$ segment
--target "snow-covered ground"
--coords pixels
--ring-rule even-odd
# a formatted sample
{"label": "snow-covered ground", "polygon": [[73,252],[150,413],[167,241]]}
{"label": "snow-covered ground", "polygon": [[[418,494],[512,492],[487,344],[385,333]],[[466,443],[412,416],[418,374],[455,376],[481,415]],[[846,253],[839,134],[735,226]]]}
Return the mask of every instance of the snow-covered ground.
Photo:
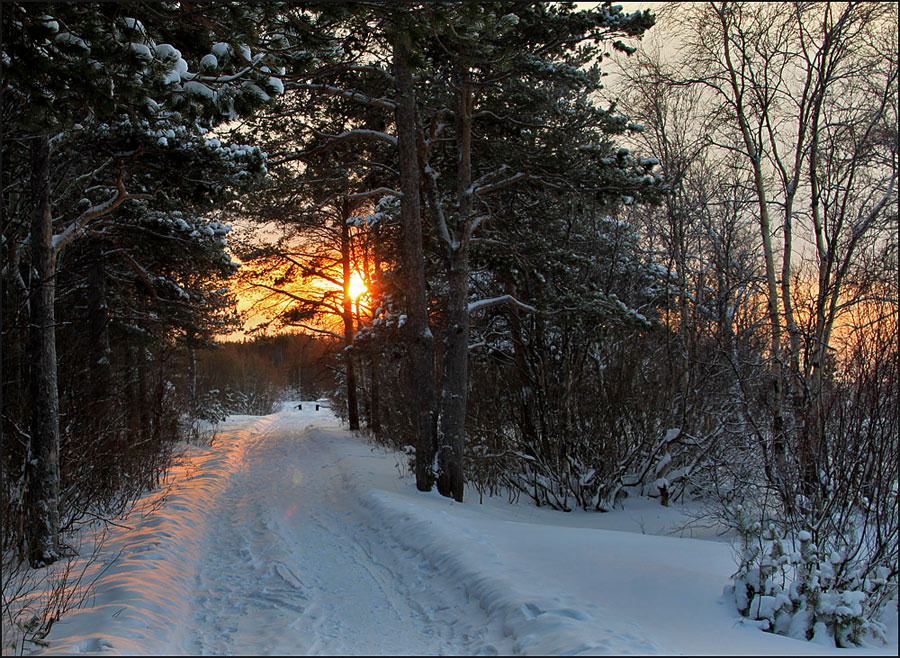
{"label": "snow-covered ground", "polygon": [[112,531],[84,581],[95,580],[91,598],[52,627],[47,653],[178,654],[576,654],[897,655],[896,611],[889,622],[889,646],[847,651],[776,636],[745,625],[721,592],[735,566],[729,542],[678,536],[684,520],[678,509],[638,500],[610,514],[557,512],[493,499],[480,504],[472,491],[464,504],[417,491],[395,456],[372,447],[346,431],[326,409],[292,403],[270,417],[233,416],[222,425],[213,448],[189,447],[170,475],[167,488],[145,498],[141,506]]}

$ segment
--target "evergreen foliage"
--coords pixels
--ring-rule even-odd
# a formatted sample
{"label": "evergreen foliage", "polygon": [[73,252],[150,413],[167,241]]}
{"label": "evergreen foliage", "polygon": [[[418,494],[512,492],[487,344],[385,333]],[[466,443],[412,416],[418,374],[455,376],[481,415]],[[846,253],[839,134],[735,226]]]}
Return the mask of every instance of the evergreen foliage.
{"label": "evergreen foliage", "polygon": [[[266,172],[259,148],[225,144],[207,134],[217,123],[251,110],[282,88],[267,60],[251,51],[258,24],[271,8],[218,6],[208,14],[173,3],[123,5],[106,3],[11,3],[3,8],[4,249],[4,434],[15,438],[4,449],[4,514],[25,520],[28,537],[4,533],[4,550],[27,556],[33,566],[52,562],[65,552],[59,536],[86,514],[111,513],[157,479],[165,465],[168,447],[178,436],[175,392],[163,366],[176,341],[192,348],[231,325],[231,299],[221,282],[234,272],[223,239],[229,228],[207,215]],[[28,381],[32,389],[32,410],[25,402]],[[39,350],[41,359],[29,359],[31,350]]]}

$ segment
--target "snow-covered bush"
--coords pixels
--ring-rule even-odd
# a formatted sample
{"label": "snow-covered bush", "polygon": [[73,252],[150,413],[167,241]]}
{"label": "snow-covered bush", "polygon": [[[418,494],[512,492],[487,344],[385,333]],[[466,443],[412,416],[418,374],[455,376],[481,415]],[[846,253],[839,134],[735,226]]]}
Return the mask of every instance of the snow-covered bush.
{"label": "snow-covered bush", "polygon": [[847,543],[836,537],[827,537],[821,546],[816,544],[812,533],[805,530],[786,536],[772,524],[764,524],[739,504],[734,509],[734,518],[741,541],[739,567],[728,590],[734,597],[735,605],[742,615],[755,622],[764,631],[839,647],[859,646],[870,640],[884,640],[885,626],[876,619],[878,611],[897,593],[897,565],[875,564],[866,560],[865,551],[848,551]]}
{"label": "snow-covered bush", "polygon": [[274,412],[276,404],[281,399],[280,390],[270,383],[262,382],[246,392],[229,388],[223,389],[211,389],[198,396],[195,408],[189,420],[189,437],[191,441],[203,444],[211,444],[215,438],[218,425],[233,414],[266,415]]}
{"label": "snow-covered bush", "polygon": [[217,391],[210,391],[208,395],[213,394],[217,397],[216,410],[222,414],[222,420],[230,414],[265,415],[273,413],[277,402],[280,400],[280,390],[272,384],[264,382],[247,390],[236,390],[228,389],[221,392]]}
{"label": "snow-covered bush", "polygon": [[[733,587],[737,609],[769,631],[841,646],[854,646],[882,637],[885,629],[879,621],[886,606],[896,606],[898,570],[900,514],[898,507],[898,447],[900,362],[897,358],[896,307],[867,322],[845,345],[843,359],[813,405],[792,408],[792,421],[782,435],[791,448],[774,457],[757,446],[776,445],[766,429],[747,444],[752,450],[736,451],[730,465],[721,465],[720,519],[737,531],[743,543]],[[758,427],[769,427],[758,422],[765,415],[762,408],[755,415]],[[815,450],[809,449],[810,437],[815,436]],[[732,464],[742,460],[739,470]]]}
{"label": "snow-covered bush", "polygon": [[212,389],[198,396],[193,412],[189,421],[189,439],[193,442],[209,445],[215,439],[217,426],[226,419],[234,405],[233,394],[229,391],[221,391],[217,389]]}

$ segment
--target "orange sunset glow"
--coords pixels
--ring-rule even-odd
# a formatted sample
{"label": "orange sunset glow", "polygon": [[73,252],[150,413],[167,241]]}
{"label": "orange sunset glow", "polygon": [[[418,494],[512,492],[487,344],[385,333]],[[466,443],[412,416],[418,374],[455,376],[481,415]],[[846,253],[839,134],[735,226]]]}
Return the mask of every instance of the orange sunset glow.
{"label": "orange sunset glow", "polygon": [[[244,318],[245,331],[290,313],[292,308],[314,305],[320,309],[315,317],[309,317],[301,323],[292,323],[286,327],[338,333],[342,332],[342,314],[345,287],[340,264],[340,255],[336,253],[328,259],[332,264],[313,271],[302,269],[293,260],[261,260],[243,263],[238,280],[233,283],[233,290],[238,299],[238,308]],[[370,311],[370,291],[366,282],[368,278],[362,263],[351,263],[351,274],[347,287],[347,294],[354,307],[354,313],[364,318]],[[229,340],[240,339],[244,332],[237,332],[224,339]],[[270,327],[267,333],[282,331],[277,322]]]}

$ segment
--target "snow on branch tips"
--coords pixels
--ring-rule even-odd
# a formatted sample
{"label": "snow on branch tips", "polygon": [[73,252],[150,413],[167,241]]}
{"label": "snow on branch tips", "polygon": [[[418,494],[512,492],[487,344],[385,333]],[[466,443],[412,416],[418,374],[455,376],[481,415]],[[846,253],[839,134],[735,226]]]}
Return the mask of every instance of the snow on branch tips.
{"label": "snow on branch tips", "polygon": [[507,303],[532,313],[538,313],[536,308],[517,299],[511,295],[507,294],[498,297],[474,301],[468,304],[468,312],[471,313],[500,304]]}

